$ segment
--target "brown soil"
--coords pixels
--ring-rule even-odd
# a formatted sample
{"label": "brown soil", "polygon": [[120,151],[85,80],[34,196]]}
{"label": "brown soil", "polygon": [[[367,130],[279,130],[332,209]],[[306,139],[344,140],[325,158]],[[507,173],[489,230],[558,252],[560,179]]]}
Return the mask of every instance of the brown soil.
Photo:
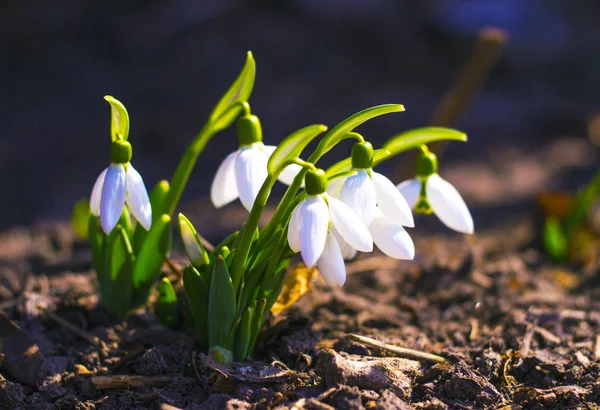
{"label": "brown soil", "polygon": [[[0,389],[0,408],[63,409],[195,408],[210,409],[401,409],[594,408],[600,401],[600,296],[598,256],[585,265],[555,265],[538,250],[531,214],[519,212],[520,216],[496,221],[468,241],[457,235],[433,236],[414,230],[418,256],[414,262],[398,262],[377,254],[365,255],[348,265],[348,281],[342,289],[330,290],[318,279],[310,293],[288,312],[271,321],[250,361],[225,368],[195,350],[193,338],[184,329],[172,330],[160,324],[149,309],[132,313],[125,321],[115,321],[97,307],[97,289],[85,244],[75,241],[65,224],[48,224],[0,234],[0,310],[0,334],[3,344]],[[448,360],[442,364],[391,357],[386,351],[344,337],[348,332],[371,337],[386,343],[442,356]]]}

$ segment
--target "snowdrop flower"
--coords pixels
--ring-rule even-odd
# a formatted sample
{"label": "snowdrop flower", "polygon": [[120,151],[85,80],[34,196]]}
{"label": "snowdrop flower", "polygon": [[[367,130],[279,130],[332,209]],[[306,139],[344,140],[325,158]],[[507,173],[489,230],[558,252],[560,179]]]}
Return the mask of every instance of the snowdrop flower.
{"label": "snowdrop flower", "polygon": [[101,225],[104,232],[108,235],[114,228],[120,219],[123,208],[126,203],[130,211],[136,219],[146,230],[150,230],[152,219],[152,211],[147,191],[141,176],[131,163],[132,150],[129,141],[117,140],[111,144],[111,165],[100,174],[93,187],[90,201],[91,213],[100,217]]}
{"label": "snowdrop flower", "polygon": [[[393,184],[387,177],[372,170],[373,154],[372,145],[368,142],[358,142],[353,145],[352,156],[352,162],[353,174],[335,180],[327,191],[333,196],[338,198],[355,212],[363,223],[369,230],[375,243],[380,250],[387,255],[399,259],[414,259],[415,245],[403,226],[414,227],[414,220],[409,205]],[[345,242],[342,237],[338,239],[345,259],[352,259],[356,254],[356,249]]]}
{"label": "snowdrop flower", "polygon": [[402,182],[397,187],[412,208],[417,212],[428,214],[434,213],[446,226],[461,233],[470,234],[474,233],[474,225],[472,217],[463,199],[456,189],[448,182],[440,177],[437,172],[438,166],[436,155],[423,146],[417,164],[417,178]]}
{"label": "snowdrop flower", "polygon": [[[262,131],[259,119],[254,115],[246,115],[239,120],[237,124],[238,139],[240,146],[238,150],[228,155],[219,167],[211,186],[211,201],[215,207],[219,208],[233,201],[239,197],[244,207],[250,211],[258,193],[262,185],[268,176],[267,167],[268,160],[277,146],[263,145],[262,140]],[[280,181],[289,185],[301,169],[299,165],[293,164],[285,168],[279,177]]]}
{"label": "snowdrop flower", "polygon": [[291,249],[295,252],[300,252],[306,266],[311,267],[316,265],[329,286],[341,286],[345,283],[346,273],[343,257],[337,237],[341,237],[347,243],[354,248],[364,252],[372,252],[373,242],[371,235],[366,227],[349,207],[337,199],[325,193],[327,186],[327,179],[323,170],[311,170],[306,174],[305,181],[307,197],[296,206],[292,213],[288,228],[288,242]]}

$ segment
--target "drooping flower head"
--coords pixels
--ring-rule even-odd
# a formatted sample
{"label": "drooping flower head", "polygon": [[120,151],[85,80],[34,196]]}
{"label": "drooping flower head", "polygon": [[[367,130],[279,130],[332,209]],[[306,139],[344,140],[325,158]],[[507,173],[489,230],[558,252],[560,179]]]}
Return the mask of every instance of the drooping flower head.
{"label": "drooping flower head", "polygon": [[[277,146],[263,145],[262,128],[258,116],[247,114],[238,120],[237,131],[239,146],[238,150],[228,155],[219,167],[212,183],[211,190],[211,200],[214,206],[219,208],[239,198],[245,208],[250,211],[258,193],[262,185],[268,176],[267,167],[268,160],[275,150]],[[300,170],[300,166],[293,164],[285,168],[279,177],[280,181],[289,185]]]}
{"label": "drooping flower head", "polygon": [[150,230],[152,219],[152,211],[147,191],[141,176],[131,163],[132,153],[131,145],[128,141],[117,139],[111,143],[111,165],[100,174],[95,183],[91,194],[90,205],[92,214],[100,217],[101,225],[104,232],[108,235],[117,224],[126,203],[135,218],[146,230]]}
{"label": "drooping flower head", "polygon": [[323,170],[310,170],[306,175],[305,182],[307,197],[296,206],[292,213],[288,228],[288,242],[291,249],[295,252],[300,252],[304,262],[308,267],[317,266],[323,277],[330,286],[341,286],[345,283],[346,272],[342,254],[336,235],[338,235],[351,246],[363,252],[372,252],[373,244],[372,238],[367,228],[350,208],[342,202],[326,193],[327,187],[327,179]]}
{"label": "drooping flower head", "polygon": [[[368,227],[375,243],[380,250],[389,256],[399,259],[412,259],[415,253],[414,244],[403,226],[414,227],[414,221],[409,205],[390,180],[383,175],[372,170],[373,158],[373,148],[369,142],[356,142],[352,150],[352,174],[338,178],[332,183],[328,192],[332,196],[337,197],[357,214],[363,224]],[[347,260],[353,258],[357,250],[340,240],[344,256]]]}
{"label": "drooping flower head", "polygon": [[461,233],[470,234],[474,233],[474,223],[467,206],[458,191],[448,182],[438,175],[438,163],[436,155],[428,150],[427,146],[422,146],[420,155],[417,160],[417,177],[400,183],[397,187],[409,204],[416,212],[428,214],[434,213],[446,226]]}

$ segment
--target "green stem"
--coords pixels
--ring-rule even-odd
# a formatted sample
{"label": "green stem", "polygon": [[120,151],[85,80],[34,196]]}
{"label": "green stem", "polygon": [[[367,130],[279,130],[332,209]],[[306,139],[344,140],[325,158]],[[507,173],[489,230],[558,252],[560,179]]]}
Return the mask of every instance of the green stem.
{"label": "green stem", "polygon": [[237,292],[243,273],[244,265],[251,247],[254,234],[257,228],[263,211],[265,207],[271,190],[278,177],[276,176],[268,175],[259,192],[255,200],[245,225],[241,233],[240,238],[236,252],[232,262],[229,268],[234,287]]}

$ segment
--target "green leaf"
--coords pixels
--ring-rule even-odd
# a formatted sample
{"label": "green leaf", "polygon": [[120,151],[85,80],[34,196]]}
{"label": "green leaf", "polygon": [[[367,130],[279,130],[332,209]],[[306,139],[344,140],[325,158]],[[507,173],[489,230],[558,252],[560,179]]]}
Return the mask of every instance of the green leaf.
{"label": "green leaf", "polygon": [[157,315],[163,324],[169,327],[176,327],[179,323],[180,318],[177,295],[169,279],[164,276],[159,286],[159,294],[157,302]]}
{"label": "green leaf", "polygon": [[259,332],[262,327],[264,320],[267,301],[265,298],[262,298],[257,301],[256,309],[254,313],[253,322],[251,328],[252,334],[250,339],[248,352],[252,351],[256,342],[257,338]]}
{"label": "green leaf", "polygon": [[82,239],[88,239],[89,227],[89,222],[91,214],[90,209],[90,202],[88,198],[83,198],[77,201],[73,209],[71,222],[73,230],[78,237]]}
{"label": "green leaf", "polygon": [[[346,172],[352,169],[352,162],[351,158],[347,158],[333,165],[326,170],[327,177],[331,179],[338,174]],[[377,149],[373,151],[373,167],[391,155],[390,151],[386,149]]]}
{"label": "green leaf", "polygon": [[557,260],[564,260],[567,254],[568,246],[568,242],[561,225],[560,221],[557,217],[551,216],[546,218],[543,229],[543,242],[545,250],[551,257]]}
{"label": "green leaf", "polygon": [[329,151],[331,149],[339,142],[344,139],[347,134],[363,123],[375,117],[395,112],[401,112],[405,110],[402,104],[387,104],[373,107],[366,109],[355,114],[342,121],[327,133],[318,146],[317,151],[322,155]]}
{"label": "green leaf", "polygon": [[209,117],[209,123],[211,123],[211,128],[220,130],[229,126],[239,114],[242,108],[238,103],[247,101],[250,97],[254,84],[256,68],[254,59],[250,50],[247,54],[245,65],[236,79],[214,108]]}
{"label": "green leaf", "polygon": [[187,218],[180,212],[178,219],[180,232],[188,258],[193,266],[198,268],[209,263],[209,257],[199,237],[195,228]]}
{"label": "green leaf", "polygon": [[88,228],[88,236],[92,257],[92,263],[93,267],[96,272],[98,282],[100,286],[100,292],[102,296],[105,292],[106,274],[104,264],[104,241],[106,236],[102,230],[99,217],[90,214]]}
{"label": "green leaf", "polygon": [[133,274],[133,282],[135,287],[139,287],[143,284],[154,280],[159,273],[164,261],[170,250],[172,239],[172,232],[170,223],[171,219],[168,215],[162,215],[152,226],[148,235],[139,251]]}
{"label": "green leaf", "polygon": [[298,159],[301,153],[311,141],[319,135],[328,129],[325,125],[316,124],[308,126],[296,131],[288,136],[283,141],[279,143],[277,147],[269,159],[267,167],[269,173],[274,176],[278,175],[292,160]]}
{"label": "green leaf", "polygon": [[189,265],[184,268],[183,275],[183,282],[185,293],[188,299],[190,310],[194,320],[197,333],[197,338],[201,348],[204,350],[208,348],[208,312],[209,290],[209,285],[204,279],[202,275],[193,266]]}
{"label": "green leaf", "polygon": [[235,320],[236,310],[236,300],[234,287],[225,261],[221,256],[217,256],[211,277],[208,310],[208,315],[209,321],[208,326],[210,346],[220,346],[229,349],[229,335]]}
{"label": "green leaf", "polygon": [[103,98],[111,105],[111,133],[112,141],[119,139],[126,140],[128,139],[130,123],[128,113],[124,105],[119,101],[113,97],[108,95]]}
{"label": "green leaf", "polygon": [[252,327],[256,305],[256,301],[254,301],[252,305],[246,308],[236,329],[233,350],[235,361],[244,361],[249,351],[249,346],[252,335]]}
{"label": "green leaf", "polygon": [[417,148],[424,144],[428,144],[433,142],[445,140],[453,140],[465,142],[467,141],[467,135],[460,131],[448,128],[438,127],[424,127],[406,131],[396,135],[389,139],[382,147],[390,151],[390,156],[393,156],[410,149]]}
{"label": "green leaf", "polygon": [[[152,223],[155,224],[162,214],[161,210],[164,205],[165,200],[169,191],[169,182],[165,180],[160,180],[155,186],[151,192],[149,197],[152,211]],[[149,232],[142,225],[138,223],[133,235],[133,243],[135,252],[138,253]]]}
{"label": "green leaf", "polygon": [[599,169],[592,179],[577,195],[575,203],[565,221],[565,234],[567,238],[571,238],[575,232],[583,223],[589,214],[592,207],[595,202],[600,195],[600,171]]}
{"label": "green leaf", "polygon": [[131,307],[132,297],[132,274],[135,258],[128,236],[124,228],[119,223],[107,238],[107,246],[104,254],[105,270],[107,277],[107,294],[102,294],[104,306],[111,310],[120,317],[124,317],[129,311]]}

